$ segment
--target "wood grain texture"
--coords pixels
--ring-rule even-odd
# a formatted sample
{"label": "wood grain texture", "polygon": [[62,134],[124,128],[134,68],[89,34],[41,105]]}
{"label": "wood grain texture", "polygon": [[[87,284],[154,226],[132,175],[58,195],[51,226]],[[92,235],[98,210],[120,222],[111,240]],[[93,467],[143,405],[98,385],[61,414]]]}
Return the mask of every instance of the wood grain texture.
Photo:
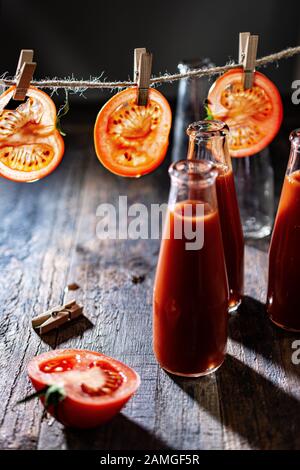
{"label": "wood grain texture", "polygon": [[[1,301],[0,344],[0,447],[4,449],[205,449],[300,449],[300,406],[299,367],[291,363],[291,345],[296,336],[279,331],[267,320],[263,305],[265,296],[267,255],[264,250],[248,246],[246,252],[246,296],[241,312],[230,320],[230,336],[227,359],[217,373],[205,378],[190,380],[171,377],[158,367],[152,352],[152,288],[159,245],[159,240],[99,240],[96,236],[96,209],[101,202],[117,203],[118,195],[128,195],[128,203],[143,202],[147,205],[166,201],[168,190],[166,165],[153,174],[138,180],[121,179],[109,173],[98,163],[90,143],[90,136],[85,129],[76,129],[63,163],[55,173],[46,179],[31,185],[23,185],[0,180],[0,297]],[[54,347],[74,347],[98,350],[125,362],[140,373],[142,381],[140,389],[121,414],[99,429],[84,432],[64,428],[52,419],[45,418],[38,401],[16,406],[16,402],[32,390],[26,375],[26,366],[31,357]],[[31,318],[59,303],[67,302],[71,297],[83,304],[86,318],[40,338],[30,327]],[[65,294],[64,288],[75,281],[81,288]]]}

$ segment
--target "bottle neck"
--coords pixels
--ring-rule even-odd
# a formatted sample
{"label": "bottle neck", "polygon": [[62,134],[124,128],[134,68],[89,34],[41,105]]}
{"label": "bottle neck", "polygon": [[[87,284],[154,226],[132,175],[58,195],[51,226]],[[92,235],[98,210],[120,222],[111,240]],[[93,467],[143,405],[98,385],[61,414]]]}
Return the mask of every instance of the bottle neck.
{"label": "bottle neck", "polygon": [[173,210],[177,203],[190,201],[203,203],[212,210],[217,210],[216,183],[217,171],[212,163],[206,160],[182,160],[170,165],[169,172],[171,179],[171,187],[169,197],[169,208]]}
{"label": "bottle neck", "polygon": [[300,170],[300,129],[297,129],[290,134],[290,138],[291,146],[289,160],[287,170],[287,175]]}
{"label": "bottle neck", "polygon": [[221,168],[225,171],[228,171],[232,169],[231,160],[228,149],[227,140],[227,129],[224,124],[217,121],[202,121],[190,125],[187,131],[189,138],[189,144],[187,158],[189,160],[205,160],[211,162],[219,168]]}

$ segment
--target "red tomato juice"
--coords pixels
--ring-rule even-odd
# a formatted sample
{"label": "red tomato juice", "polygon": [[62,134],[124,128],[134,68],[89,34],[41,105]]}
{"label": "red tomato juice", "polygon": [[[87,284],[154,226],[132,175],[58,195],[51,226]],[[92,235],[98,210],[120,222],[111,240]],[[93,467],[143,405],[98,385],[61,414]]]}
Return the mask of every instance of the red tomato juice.
{"label": "red tomato juice", "polygon": [[200,201],[187,200],[176,204],[173,210],[168,211],[165,226],[165,233],[170,233],[169,237],[162,240],[156,275],[154,290],[154,350],[157,360],[163,368],[174,374],[192,376],[204,375],[219,367],[224,359],[227,337],[228,301],[228,289],[222,238],[218,211],[213,209],[206,203],[203,217],[193,215],[189,218],[194,230],[198,224],[204,224],[204,244],[202,248],[197,250],[186,250],[186,243],[190,241],[184,236],[180,239],[174,239],[174,228],[175,222],[180,225],[186,223],[183,208],[185,204],[198,205]]}
{"label": "red tomato juice", "polygon": [[233,172],[230,170],[223,173],[220,170],[216,182],[217,196],[220,219],[226,264],[230,296],[229,301],[229,307],[233,307],[240,303],[243,294],[244,272],[244,240],[238,204],[234,182]]}
{"label": "red tomato juice", "polygon": [[296,171],[287,176],[286,174],[273,232],[269,254],[269,276],[267,300],[267,308],[268,314],[271,320],[278,325],[286,329],[300,331],[299,285],[300,279],[300,171]]}

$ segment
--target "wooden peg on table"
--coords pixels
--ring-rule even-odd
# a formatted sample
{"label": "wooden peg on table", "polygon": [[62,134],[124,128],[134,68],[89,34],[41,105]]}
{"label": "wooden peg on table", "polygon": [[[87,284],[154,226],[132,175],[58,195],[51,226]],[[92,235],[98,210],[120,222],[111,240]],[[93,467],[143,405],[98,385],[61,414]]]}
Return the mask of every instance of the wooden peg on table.
{"label": "wooden peg on table", "polygon": [[138,90],[137,103],[139,106],[143,106],[147,105],[148,99],[148,93],[150,82],[151,73],[152,67],[152,54],[148,52],[144,48],[135,49],[135,53],[134,55],[135,59],[134,72],[135,77],[135,81],[137,81]]}
{"label": "wooden peg on table", "polygon": [[16,89],[13,96],[13,99],[19,101],[24,101],[31,81],[33,77],[34,72],[36,68],[36,64],[33,60],[33,54],[34,54],[33,50],[21,50],[17,67],[16,73],[17,81],[16,85]]}
{"label": "wooden peg on table", "polygon": [[44,334],[56,328],[57,328],[73,319],[77,318],[83,314],[83,307],[77,304],[75,300],[63,305],[53,308],[38,316],[32,319],[32,325],[34,329],[36,329],[39,334]]}
{"label": "wooden peg on table", "polygon": [[239,63],[242,63],[244,71],[243,77],[243,81],[244,89],[248,89],[252,87],[255,69],[255,65],[257,53],[258,41],[258,35],[252,35],[248,32],[243,32],[245,33],[240,33],[239,38]]}

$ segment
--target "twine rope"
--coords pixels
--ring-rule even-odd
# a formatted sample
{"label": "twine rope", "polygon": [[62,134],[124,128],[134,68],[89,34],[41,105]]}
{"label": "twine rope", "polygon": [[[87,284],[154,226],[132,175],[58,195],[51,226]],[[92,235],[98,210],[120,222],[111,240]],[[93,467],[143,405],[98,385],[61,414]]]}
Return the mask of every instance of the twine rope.
{"label": "twine rope", "polygon": [[[75,91],[82,91],[88,89],[119,89],[138,85],[133,81],[114,81],[110,82],[96,78],[92,78],[89,80],[77,80],[73,78],[59,79],[53,78],[55,79],[45,79],[32,81],[31,84],[39,88],[46,88],[55,90],[60,89],[72,89]],[[150,85],[157,85],[165,83],[168,83],[188,78],[198,78],[206,76],[211,76],[223,73],[235,68],[242,67],[242,64],[236,64],[232,62],[223,66],[219,66],[208,68],[201,68],[188,71],[184,73],[179,73],[171,74],[167,73],[150,79]],[[300,46],[290,47],[279,52],[268,55],[256,60],[255,65],[258,68],[270,63],[273,63],[285,58],[286,59],[298,54],[300,54]],[[5,87],[15,85],[16,83],[16,77],[12,78],[0,78],[0,85]]]}

